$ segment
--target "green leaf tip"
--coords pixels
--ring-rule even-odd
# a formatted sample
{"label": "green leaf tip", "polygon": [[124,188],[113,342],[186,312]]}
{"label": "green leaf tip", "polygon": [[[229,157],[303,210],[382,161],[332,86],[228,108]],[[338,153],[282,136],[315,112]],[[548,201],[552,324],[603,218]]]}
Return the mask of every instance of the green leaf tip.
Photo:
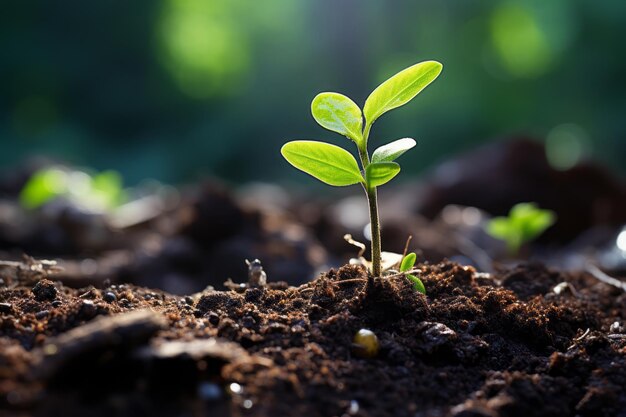
{"label": "green leaf tip", "polygon": [[412,252],[412,253],[407,254],[402,260],[400,267],[400,272],[406,272],[412,269],[415,264],[416,260],[416,254]]}
{"label": "green leaf tip", "polygon": [[313,100],[311,104],[311,112],[315,120],[323,127],[347,137],[360,145],[362,141],[362,130],[363,118],[361,110],[358,105],[346,96],[338,93],[330,92],[325,92],[317,95]]}
{"label": "green leaf tip", "polygon": [[424,61],[403,70],[391,77],[376,88],[366,100],[363,111],[367,125],[371,125],[383,114],[393,109],[401,106],[407,103],[411,100],[438,77],[442,71],[443,65],[436,61]]}
{"label": "green leaf tip", "polygon": [[424,285],[420,278],[416,276],[411,274],[407,274],[406,277],[413,283],[414,289],[421,293],[425,295],[426,294],[426,290]]}
{"label": "green leaf tip", "polygon": [[357,163],[354,157],[347,151],[337,146],[322,142],[304,141],[294,141],[286,143],[281,149],[281,153],[286,160],[296,168],[310,175],[327,184],[334,186],[346,186],[364,182]]}
{"label": "green leaf tip", "polygon": [[372,155],[372,162],[392,162],[403,154],[410,149],[416,146],[416,141],[411,138],[403,138],[382,146],[376,149]]}

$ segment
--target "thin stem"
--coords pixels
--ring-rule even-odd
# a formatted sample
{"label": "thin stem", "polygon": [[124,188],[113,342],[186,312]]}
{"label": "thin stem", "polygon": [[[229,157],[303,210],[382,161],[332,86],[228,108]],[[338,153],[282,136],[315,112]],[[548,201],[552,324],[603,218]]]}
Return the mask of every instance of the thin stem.
{"label": "thin stem", "polygon": [[368,199],[370,216],[371,236],[371,248],[372,270],[373,275],[377,277],[381,275],[381,243],[380,226],[377,199],[377,191],[375,186],[367,191],[367,195]]}
{"label": "thin stem", "polygon": [[[368,201],[369,208],[371,235],[371,251],[372,271],[373,275],[377,277],[381,275],[381,248],[380,225],[377,201],[377,192],[376,187],[369,188],[366,183],[364,186]],[[371,127],[371,124],[366,123],[363,133],[363,146],[358,146],[358,150],[364,172],[365,171],[370,162],[369,156],[367,150],[367,144]]]}

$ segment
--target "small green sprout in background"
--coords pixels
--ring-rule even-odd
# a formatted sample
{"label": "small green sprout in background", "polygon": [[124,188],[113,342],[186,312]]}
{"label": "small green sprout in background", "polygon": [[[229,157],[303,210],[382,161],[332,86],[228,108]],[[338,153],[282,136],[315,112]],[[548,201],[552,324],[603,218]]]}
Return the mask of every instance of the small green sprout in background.
{"label": "small green sprout in background", "polygon": [[442,64],[435,61],[426,61],[407,68],[391,77],[375,89],[366,100],[363,111],[349,98],[339,93],[327,92],[318,94],[313,100],[311,106],[312,115],[322,127],[345,136],[356,144],[361,165],[361,169],[352,154],[340,147],[323,142],[302,140],[289,142],[282,147],[281,153],[291,165],[332,186],[346,186],[356,184],[361,184],[367,196],[370,214],[372,271],[373,276],[381,276],[381,255],[380,228],[377,199],[377,188],[394,178],[400,172],[400,167],[394,160],[416,145],[415,140],[408,138],[400,139],[376,149],[370,158],[367,148],[370,131],[373,124],[381,115],[407,103],[438,77],[442,70]]}
{"label": "small green sprout in background", "polygon": [[517,256],[522,246],[540,236],[543,232],[555,223],[556,219],[556,214],[552,211],[539,208],[536,203],[519,203],[512,207],[509,213],[508,217],[497,217],[488,222],[486,226],[486,232],[494,238],[505,241],[510,255]]}
{"label": "small green sprout in background", "polygon": [[[410,271],[414,267],[416,260],[416,254],[412,252],[404,256],[400,265],[400,272],[404,273]],[[413,283],[415,289],[423,294],[426,294],[426,290],[424,285],[422,281],[416,276],[412,274],[408,274],[404,275]]]}
{"label": "small green sprout in background", "polygon": [[28,209],[35,209],[57,198],[65,198],[82,207],[94,212],[105,212],[113,209],[126,201],[126,194],[124,190],[121,175],[114,171],[105,171],[91,175],[85,172],[54,167],[39,170],[32,175],[22,189],[19,198],[21,205]]}

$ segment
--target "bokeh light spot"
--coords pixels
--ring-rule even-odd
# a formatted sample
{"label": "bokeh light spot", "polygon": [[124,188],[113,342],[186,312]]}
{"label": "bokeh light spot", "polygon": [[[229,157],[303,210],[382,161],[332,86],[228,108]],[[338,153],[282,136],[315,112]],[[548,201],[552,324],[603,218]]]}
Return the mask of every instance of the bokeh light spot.
{"label": "bokeh light spot", "polygon": [[560,170],[566,170],[571,168],[577,164],[589,151],[590,146],[587,133],[579,126],[574,124],[563,124],[552,129],[547,136],[545,146],[547,160],[553,168]]}
{"label": "bokeh light spot", "polygon": [[522,78],[532,78],[542,74],[551,66],[553,54],[545,32],[541,28],[531,10],[521,4],[506,2],[499,5],[494,11],[491,21],[491,34],[493,46],[507,72],[512,76]]}
{"label": "bokeh light spot", "polygon": [[237,21],[238,1],[214,0],[209,1],[197,0],[167,0],[158,27],[159,45],[163,63],[184,93],[192,97],[201,98],[228,94],[236,90],[240,82],[249,70],[250,52],[246,36]]}

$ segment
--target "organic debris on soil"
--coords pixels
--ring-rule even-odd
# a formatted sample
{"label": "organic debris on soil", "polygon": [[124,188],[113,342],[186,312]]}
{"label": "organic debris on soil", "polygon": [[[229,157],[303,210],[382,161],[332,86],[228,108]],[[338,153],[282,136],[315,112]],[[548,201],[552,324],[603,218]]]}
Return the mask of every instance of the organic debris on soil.
{"label": "organic debris on soil", "polygon": [[[626,405],[626,293],[583,274],[560,274],[532,264],[494,275],[479,274],[471,268],[448,262],[418,265],[428,296],[416,292],[403,276],[372,279],[361,266],[344,266],[296,288],[280,283],[237,291],[210,291],[183,297],[130,285],[111,285],[100,288],[71,289],[45,278],[32,282],[22,277],[3,277],[0,287],[0,415],[180,415],[182,409],[192,415],[237,416],[563,416],[623,415]],[[360,329],[369,329],[379,338],[379,352],[373,359],[354,354],[353,338]]]}

